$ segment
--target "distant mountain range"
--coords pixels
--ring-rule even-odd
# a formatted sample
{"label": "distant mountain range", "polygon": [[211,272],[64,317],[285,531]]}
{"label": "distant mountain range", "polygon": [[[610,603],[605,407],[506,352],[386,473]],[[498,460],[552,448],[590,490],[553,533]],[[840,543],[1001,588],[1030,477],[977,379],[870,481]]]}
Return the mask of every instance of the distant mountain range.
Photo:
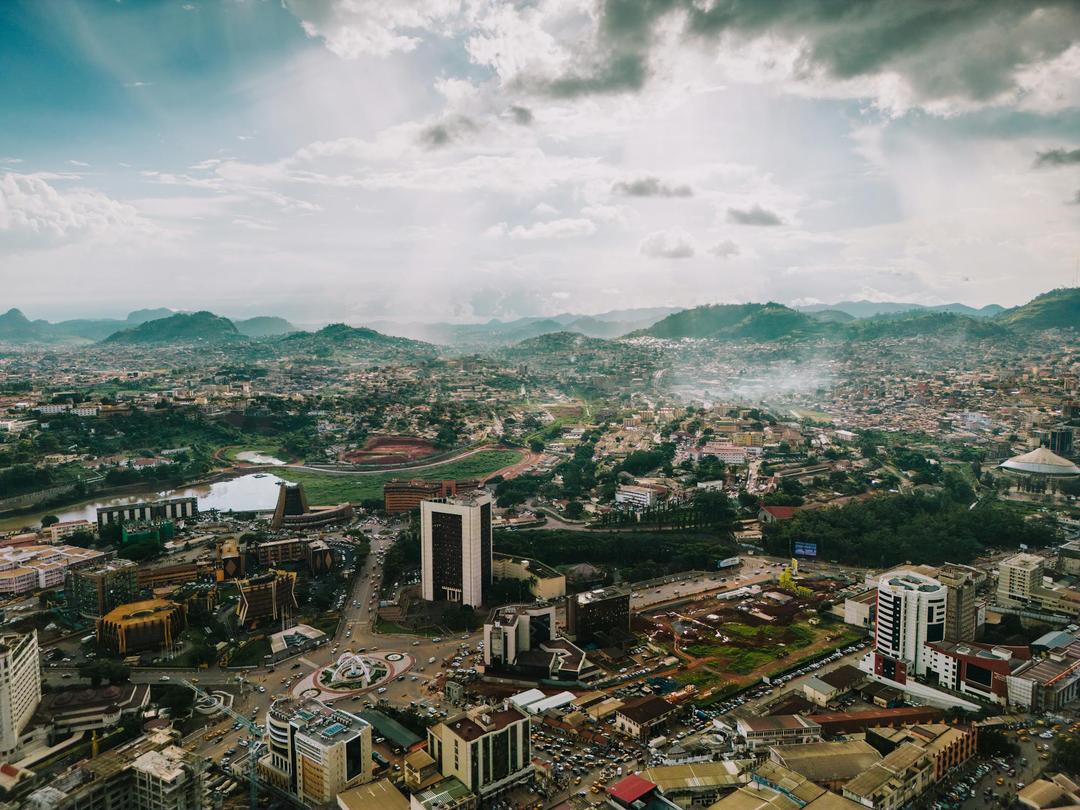
{"label": "distant mountain range", "polygon": [[[146,323],[169,319],[177,315],[189,315],[198,313],[179,313],[165,308],[136,310],[123,319],[75,319],[51,323],[44,320],[28,320],[20,310],[14,308],[0,316],[0,342],[23,344],[41,343],[72,344],[83,344],[103,341],[118,333],[130,331]],[[297,328],[284,319],[271,315],[231,321],[239,335],[251,337],[263,337],[293,333]],[[202,339],[208,336],[199,334],[205,325],[196,320],[182,320],[173,322],[182,338]],[[115,342],[129,342],[130,337]],[[154,334],[157,330],[150,330],[149,334]]]}
{"label": "distant mountain range", "polygon": [[841,312],[858,319],[890,314],[909,313],[914,311],[958,314],[973,317],[993,317],[1003,312],[1005,308],[995,304],[988,305],[978,309],[958,303],[930,306],[912,303],[876,302],[861,300],[857,301],[843,301],[833,304],[822,304],[793,307],[799,311],[809,313],[822,313],[828,311]]}
{"label": "distant mountain range", "polygon": [[372,350],[373,356],[415,354],[428,357],[437,353],[436,344],[464,350],[483,350],[517,345],[545,335],[558,335],[557,341],[566,344],[572,334],[605,341],[621,337],[694,338],[765,341],[812,339],[868,339],[932,335],[972,338],[1005,338],[1050,328],[1080,328],[1080,288],[1062,288],[1045,293],[1025,304],[1008,310],[993,304],[977,309],[959,303],[930,307],[914,304],[853,301],[793,308],[778,303],[705,305],[689,309],[666,307],[615,310],[595,315],[565,314],[476,324],[373,322],[368,328],[336,324],[304,332],[282,317],[270,316],[233,320],[206,311],[176,312],[166,309],[139,309],[123,319],[77,319],[54,323],[29,319],[17,308],[0,315],[0,344],[86,344],[98,342],[129,345],[258,340],[285,352],[301,351],[323,354],[344,350]]}
{"label": "distant mountain range", "polygon": [[369,326],[384,333],[434,343],[460,347],[481,348],[514,344],[542,335],[563,332],[573,332],[596,338],[615,338],[646,327],[682,309],[675,307],[645,308],[615,310],[594,315],[565,313],[548,317],[527,317],[506,321],[494,319],[480,324],[427,323],[383,321],[372,322]]}
{"label": "distant mountain range", "polygon": [[[1063,288],[1046,293],[1021,306],[1009,309],[985,307],[979,310],[959,305],[914,308],[882,312],[870,316],[858,317],[837,305],[803,312],[777,303],[702,306],[672,314],[649,327],[632,333],[631,337],[646,336],[669,339],[696,338],[767,341],[812,338],[867,340],[884,337],[909,337],[930,335],[981,339],[1019,337],[1025,332],[1056,328],[1080,328],[1080,288]],[[854,302],[871,306],[871,302]]]}

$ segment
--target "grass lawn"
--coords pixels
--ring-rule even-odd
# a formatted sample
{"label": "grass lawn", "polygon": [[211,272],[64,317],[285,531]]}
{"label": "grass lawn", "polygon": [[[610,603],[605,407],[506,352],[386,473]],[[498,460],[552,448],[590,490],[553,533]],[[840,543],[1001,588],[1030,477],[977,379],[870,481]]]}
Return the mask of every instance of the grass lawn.
{"label": "grass lawn", "polygon": [[275,474],[287,480],[303,484],[310,503],[316,505],[331,505],[349,501],[355,503],[368,499],[381,499],[384,483],[393,478],[440,479],[466,479],[487,475],[522,459],[522,451],[507,449],[483,450],[462,459],[416,470],[403,469],[390,472],[366,475],[336,475],[304,470],[288,469],[274,470]]}
{"label": "grass lawn", "polygon": [[718,659],[717,668],[739,675],[745,675],[775,660],[788,658],[792,652],[809,646],[825,635],[825,629],[800,622],[786,627],[765,625],[755,627],[738,622],[730,622],[717,626],[718,630],[729,639],[725,642],[718,640],[703,640],[683,648],[685,652],[696,657]]}
{"label": "grass lawn", "polygon": [[229,660],[229,666],[244,666],[263,665],[265,656],[271,654],[271,646],[268,638],[264,637],[249,642],[237,650]]}

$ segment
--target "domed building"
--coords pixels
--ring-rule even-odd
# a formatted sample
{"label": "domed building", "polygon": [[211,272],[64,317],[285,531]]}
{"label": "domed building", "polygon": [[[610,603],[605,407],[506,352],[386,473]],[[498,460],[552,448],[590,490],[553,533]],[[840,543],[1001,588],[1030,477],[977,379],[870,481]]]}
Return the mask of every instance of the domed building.
{"label": "domed building", "polygon": [[119,656],[123,656],[136,652],[170,647],[186,626],[184,606],[162,599],[151,599],[119,606],[97,620],[97,641]]}
{"label": "domed building", "polygon": [[998,467],[1013,474],[1055,477],[1070,477],[1080,475],[1080,467],[1046,448],[1041,447],[1027,453],[1013,457],[1001,463]]}

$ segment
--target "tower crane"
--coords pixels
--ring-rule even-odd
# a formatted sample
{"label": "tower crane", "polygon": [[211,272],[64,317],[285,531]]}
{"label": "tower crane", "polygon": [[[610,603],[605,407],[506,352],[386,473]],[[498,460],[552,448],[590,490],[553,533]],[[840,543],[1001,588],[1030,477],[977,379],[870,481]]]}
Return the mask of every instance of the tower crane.
{"label": "tower crane", "polygon": [[[256,810],[260,786],[295,805],[303,806],[296,797],[259,778],[258,773],[258,758],[264,747],[262,740],[262,729],[253,720],[222,703],[221,710],[247,730],[250,739],[247,751],[247,778],[249,785],[249,805],[251,810]],[[185,679],[181,682],[187,687],[193,690],[198,697],[213,700],[212,696],[190,681]]]}

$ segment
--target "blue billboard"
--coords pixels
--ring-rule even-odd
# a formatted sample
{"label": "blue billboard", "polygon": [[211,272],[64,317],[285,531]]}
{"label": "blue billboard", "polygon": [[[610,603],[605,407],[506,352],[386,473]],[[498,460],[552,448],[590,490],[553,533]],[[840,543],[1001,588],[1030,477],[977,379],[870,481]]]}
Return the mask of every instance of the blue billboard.
{"label": "blue billboard", "polygon": [[794,556],[817,557],[817,543],[801,542],[794,542]]}

